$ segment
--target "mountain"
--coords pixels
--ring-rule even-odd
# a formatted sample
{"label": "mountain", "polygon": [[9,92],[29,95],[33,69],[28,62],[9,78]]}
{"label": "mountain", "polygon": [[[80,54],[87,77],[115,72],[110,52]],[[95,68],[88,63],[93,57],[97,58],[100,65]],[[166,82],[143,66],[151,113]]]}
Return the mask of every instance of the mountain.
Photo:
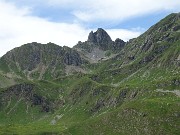
{"label": "mountain", "polygon": [[100,28],[95,32],[89,32],[88,40],[84,42],[80,42],[72,48],[65,47],[61,47],[52,43],[45,44],[35,43],[30,43],[14,49],[10,51],[2,57],[0,59],[0,134],[42,134],[50,135],[61,134],[65,135],[73,134],[77,135],[82,134],[97,135],[102,134],[107,135],[111,134],[116,135],[122,134],[126,135],[137,134],[151,135],[158,134],[168,135],[171,134],[175,135],[180,133],[179,127],[180,105],[180,32],[180,13],[173,13],[163,19],[137,38],[130,40],[126,43],[120,39],[112,40],[106,31]]}
{"label": "mountain", "polygon": [[[176,63],[176,59],[178,58],[178,51],[172,50],[178,48],[177,45],[180,39],[179,27],[179,23],[180,15],[178,14],[171,14],[161,21],[153,26],[147,31],[139,37],[135,39],[130,40],[127,47],[125,51],[128,52],[125,57],[137,59],[139,58],[142,60],[138,63],[147,63],[151,61],[157,61],[154,59],[159,59],[159,57],[163,56],[163,53],[167,53],[166,52],[168,49],[172,51],[174,51],[174,55],[173,52],[168,52],[170,53],[166,55],[172,55],[166,57],[169,58],[173,57],[172,59],[168,59],[164,58],[160,59],[162,60],[159,64],[163,64],[163,60],[167,65]],[[172,61],[167,61],[167,60],[171,60]]]}
{"label": "mountain", "polygon": [[[34,42],[35,43],[29,43],[22,46],[14,49],[10,51],[1,58],[0,62],[4,64],[1,64],[0,69],[6,73],[8,72],[10,74],[15,74],[22,78],[25,77],[30,80],[33,79],[39,79],[39,80],[43,79],[48,80],[46,79],[51,79],[68,74],[75,71],[80,71],[85,72],[85,71],[81,66],[86,63],[87,63],[87,61],[80,57],[80,56],[77,51],[65,46],[61,47],[52,43],[44,44],[42,44]],[[79,69],[75,68],[73,67],[79,67]]]}
{"label": "mountain", "polygon": [[122,40],[118,38],[114,41],[113,42],[111,38],[106,31],[101,28],[97,28],[99,29],[95,32],[92,31],[89,33],[88,40],[84,42],[78,42],[78,44],[73,47],[73,48],[79,52],[80,52],[81,56],[86,59],[92,63],[97,63],[97,62],[102,60],[106,60],[113,57],[125,46],[125,42]]}

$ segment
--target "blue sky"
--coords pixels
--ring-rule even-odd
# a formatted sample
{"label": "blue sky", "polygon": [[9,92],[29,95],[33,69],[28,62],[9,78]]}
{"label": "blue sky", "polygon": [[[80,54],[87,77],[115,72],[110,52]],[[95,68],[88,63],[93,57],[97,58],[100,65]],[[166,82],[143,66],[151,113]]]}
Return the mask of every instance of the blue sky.
{"label": "blue sky", "polygon": [[179,12],[180,6],[180,0],[113,0],[0,0],[0,10],[1,8],[0,17],[0,45],[0,57],[8,51],[14,48],[29,42],[38,42],[42,43],[53,42],[61,46],[65,45],[71,47],[79,41],[86,41],[88,34],[92,29],[94,31],[98,28],[104,28],[115,41],[116,38],[120,38],[126,41],[130,39],[138,36],[145,31],[151,26],[169,14],[173,12]]}

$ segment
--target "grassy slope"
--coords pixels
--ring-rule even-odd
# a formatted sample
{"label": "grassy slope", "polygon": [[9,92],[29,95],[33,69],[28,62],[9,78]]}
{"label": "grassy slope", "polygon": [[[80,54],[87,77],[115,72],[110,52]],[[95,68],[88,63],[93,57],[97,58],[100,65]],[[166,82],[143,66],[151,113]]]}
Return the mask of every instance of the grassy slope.
{"label": "grassy slope", "polygon": [[[33,108],[31,114],[36,114],[36,119],[32,120],[28,116],[23,110],[26,110],[26,106],[22,104],[18,106],[20,109],[16,115],[12,114],[12,118],[8,116],[11,121],[8,121],[7,116],[5,116],[1,115],[1,123],[12,123],[12,125],[3,125],[0,131],[3,133],[12,133],[23,134],[31,132],[32,134],[49,133],[59,133],[64,132],[64,134],[85,134],[98,134],[102,133],[107,134],[130,134],[134,133],[139,134],[178,134],[177,128],[179,125],[178,115],[179,117],[179,104],[180,99],[174,94],[157,92],[156,89],[175,90],[175,89],[179,90],[179,85],[173,84],[172,79],[179,79],[179,72],[175,70],[168,70],[162,68],[158,70],[155,68],[147,69],[145,66],[144,68],[123,82],[118,86],[107,86],[110,91],[106,91],[106,85],[91,80],[92,76],[86,75],[76,75],[58,79],[53,82],[45,81],[36,82],[37,87],[42,87],[36,92],[51,99],[56,99],[61,98],[65,100],[66,104],[60,107],[60,109],[52,113],[46,114],[39,113],[38,108]],[[97,113],[93,113],[89,111],[96,102],[99,97],[106,99],[110,95],[117,97],[120,92],[125,89],[129,91],[129,93],[124,101],[120,106],[103,108]],[[64,115],[54,126],[50,124],[56,115]],[[93,97],[92,94],[95,90],[100,91],[100,95]],[[136,98],[129,98],[134,91],[138,91]],[[21,125],[24,122],[18,122],[23,115],[26,124]]]}
{"label": "grassy slope", "polygon": [[[156,49],[150,52],[142,53],[133,61],[127,61],[127,64],[123,64],[121,57],[118,59],[113,59],[97,64],[88,66],[92,71],[90,75],[78,74],[62,77],[55,80],[48,81],[42,80],[27,81],[28,83],[32,83],[36,86],[35,91],[38,95],[41,95],[49,100],[54,102],[54,111],[47,113],[41,112],[38,106],[31,107],[28,113],[23,110],[27,110],[27,103],[30,107],[31,103],[24,102],[25,100],[20,101],[16,107],[16,104],[18,100],[13,97],[11,103],[7,102],[5,106],[0,104],[0,134],[98,134],[149,134],[168,134],[180,134],[179,128],[180,124],[179,116],[180,108],[179,106],[180,98],[177,94],[171,93],[175,90],[180,90],[179,82],[180,80],[180,71],[179,67],[175,61],[179,55],[180,51],[179,40],[177,40],[164,51],[156,56],[152,61],[142,64],[138,63],[146,56],[154,55]],[[140,46],[143,41],[144,35],[138,39],[134,42]],[[125,49],[129,49],[132,54],[135,52],[139,52],[141,50],[132,50],[133,44],[130,45]],[[161,42],[161,44],[156,44],[157,48],[160,46],[164,46],[169,45],[165,42]],[[170,91],[164,92],[157,91],[158,89]],[[178,33],[176,32],[173,36],[178,38]],[[149,32],[154,31],[152,27]],[[164,19],[160,22],[164,24]],[[98,104],[101,100],[103,104]],[[155,25],[155,28],[160,26]],[[11,113],[7,114],[12,109]],[[53,121],[56,124],[52,125]],[[2,92],[5,89],[1,89]]]}

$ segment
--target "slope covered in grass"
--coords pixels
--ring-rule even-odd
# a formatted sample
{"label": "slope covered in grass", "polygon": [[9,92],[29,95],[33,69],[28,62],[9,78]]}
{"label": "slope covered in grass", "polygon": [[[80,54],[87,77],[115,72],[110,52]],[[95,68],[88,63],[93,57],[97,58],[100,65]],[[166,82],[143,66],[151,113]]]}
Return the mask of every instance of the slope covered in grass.
{"label": "slope covered in grass", "polygon": [[[107,135],[112,134],[117,135],[145,134],[149,135],[160,134],[166,135],[173,134],[180,134],[179,126],[180,106],[180,52],[180,26],[180,14],[176,13],[168,16],[153,26],[146,32],[137,38],[123,44],[117,54],[111,58],[99,60],[98,63],[94,63],[88,62],[82,58],[80,52],[70,48],[62,47],[52,44],[28,44],[9,52],[0,59],[0,134],[37,135],[41,134],[48,135],[61,134],[74,135],[84,134],[89,135],[93,134],[97,135],[102,134]],[[21,56],[25,54],[25,59],[21,60]],[[70,67],[73,71],[67,73]]]}

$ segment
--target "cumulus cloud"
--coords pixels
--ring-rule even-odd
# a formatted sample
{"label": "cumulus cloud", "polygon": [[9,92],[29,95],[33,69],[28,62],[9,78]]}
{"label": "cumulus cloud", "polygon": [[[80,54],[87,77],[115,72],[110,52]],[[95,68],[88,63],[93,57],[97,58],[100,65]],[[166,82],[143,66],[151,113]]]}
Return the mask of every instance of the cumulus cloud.
{"label": "cumulus cloud", "polygon": [[31,16],[31,11],[27,8],[18,9],[16,6],[11,3],[1,2],[0,3],[1,12],[0,13],[0,32],[1,30],[0,37],[0,55],[1,57],[4,53],[13,48],[29,42],[38,42],[42,43],[53,42],[57,44],[62,45],[73,46],[79,40],[85,40],[88,33],[88,31],[84,29],[84,28],[77,24],[57,23],[48,21],[48,20],[34,16]]}
{"label": "cumulus cloud", "polygon": [[[0,10],[1,8],[0,17],[0,57],[4,54],[15,47],[22,45],[29,42],[38,42],[43,43],[52,42],[62,46],[65,45],[71,47],[79,41],[86,41],[90,29],[86,28],[86,23],[96,24],[97,21],[99,25],[100,24],[107,23],[120,22],[132,18],[143,15],[152,14],[156,12],[161,12],[165,11],[178,12],[180,8],[180,0],[124,0],[61,0],[33,0],[29,1],[25,0],[14,0],[12,3],[12,0],[0,0]],[[46,8],[54,8],[59,9],[68,13],[74,16],[70,22],[71,23],[66,23],[60,18],[61,22],[53,22],[45,18],[37,17],[34,9],[42,6],[46,6]],[[113,39],[120,38],[126,41],[132,38],[136,37],[141,34],[144,30],[137,28],[132,29],[107,29],[107,31]],[[95,30],[97,28],[92,28]]]}
{"label": "cumulus cloud", "polygon": [[79,20],[87,22],[92,21],[90,22],[101,21],[99,20],[106,21],[122,21],[129,18],[137,16],[139,16],[147,14],[152,14],[155,12],[169,11],[174,12],[178,12],[180,8],[180,0],[47,0],[49,4],[63,8],[70,8],[72,12]]}
{"label": "cumulus cloud", "polygon": [[106,31],[108,32],[112,39],[113,40],[114,40],[118,37],[119,37],[125,41],[129,41],[127,40],[138,37],[142,32],[142,31],[138,29],[139,30],[133,30],[119,29],[107,29]]}
{"label": "cumulus cloud", "polygon": [[[85,41],[87,38],[88,34],[90,30],[85,28],[77,23],[69,23],[71,24],[66,23],[58,22],[60,23],[48,21],[50,20],[43,18],[42,18],[32,15],[33,9],[30,7],[23,7],[19,8],[13,3],[2,1],[0,1],[0,10],[1,8],[0,17],[0,50],[0,56],[1,56],[7,52],[15,47],[17,47],[26,43],[32,42],[36,42],[45,43],[52,42],[62,46],[65,45],[71,47],[77,43],[79,41]],[[114,39],[118,37],[123,39],[126,40],[135,36],[137,36],[141,33],[136,32],[136,31],[116,29],[117,30],[108,30],[111,36],[112,35]]]}

